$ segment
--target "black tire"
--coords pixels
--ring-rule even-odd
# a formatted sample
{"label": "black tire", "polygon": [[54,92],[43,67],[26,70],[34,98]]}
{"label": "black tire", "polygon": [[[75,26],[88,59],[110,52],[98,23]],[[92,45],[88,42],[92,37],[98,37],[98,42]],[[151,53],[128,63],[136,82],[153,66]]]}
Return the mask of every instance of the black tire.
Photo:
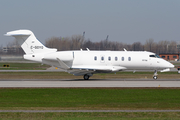
{"label": "black tire", "polygon": [[153,76],[153,79],[156,80],[157,80],[158,77],[157,76]]}
{"label": "black tire", "polygon": [[84,80],[89,80],[89,75],[85,74],[84,76]]}

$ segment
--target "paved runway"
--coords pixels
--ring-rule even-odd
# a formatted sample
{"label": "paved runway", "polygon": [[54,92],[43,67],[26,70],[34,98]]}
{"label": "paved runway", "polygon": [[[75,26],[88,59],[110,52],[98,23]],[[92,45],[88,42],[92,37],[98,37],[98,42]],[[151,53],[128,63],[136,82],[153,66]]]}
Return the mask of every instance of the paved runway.
{"label": "paved runway", "polygon": [[180,79],[160,79],[156,80],[148,79],[104,79],[106,80],[100,79],[93,79],[87,80],[80,79],[75,79],[69,80],[71,79],[67,79],[61,80],[63,79],[58,80],[52,79],[54,80],[50,80],[32,79],[34,80],[30,79],[12,80],[0,79],[0,87],[180,87]]}

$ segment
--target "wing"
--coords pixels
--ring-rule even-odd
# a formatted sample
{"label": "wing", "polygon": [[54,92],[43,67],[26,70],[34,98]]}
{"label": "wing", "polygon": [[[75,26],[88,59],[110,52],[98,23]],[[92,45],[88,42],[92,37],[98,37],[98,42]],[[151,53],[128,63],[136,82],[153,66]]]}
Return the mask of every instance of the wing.
{"label": "wing", "polygon": [[58,58],[56,60],[52,60],[44,59],[43,60],[42,59],[43,63],[55,66],[65,70],[69,73],[77,76],[88,74],[101,73],[107,73],[121,71],[126,69],[125,67],[121,66],[101,66],[103,65],[99,66],[101,65],[97,66],[89,65],[90,66],[86,65],[81,65],[69,67],[66,63]]}
{"label": "wing", "polygon": [[119,66],[86,66],[82,65],[80,66],[74,66],[69,70],[67,71],[70,73],[77,76],[80,75],[88,74],[103,73],[107,73],[121,71],[126,69],[125,67]]}
{"label": "wing", "polygon": [[42,61],[42,63],[47,64],[53,66],[55,66],[64,70],[69,70],[70,68],[67,64],[58,58],[54,59],[55,60],[47,59],[43,58]]}

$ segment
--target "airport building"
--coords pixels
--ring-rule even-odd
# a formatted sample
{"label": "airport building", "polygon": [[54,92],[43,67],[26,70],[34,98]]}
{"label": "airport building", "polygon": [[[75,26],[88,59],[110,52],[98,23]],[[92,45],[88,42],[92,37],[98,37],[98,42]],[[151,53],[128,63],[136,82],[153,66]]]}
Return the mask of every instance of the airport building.
{"label": "airport building", "polygon": [[160,53],[159,56],[164,59],[168,61],[178,61],[179,59],[179,53]]}
{"label": "airport building", "polygon": [[13,52],[11,53],[16,53],[17,49],[17,47],[3,47],[1,51],[4,53]]}

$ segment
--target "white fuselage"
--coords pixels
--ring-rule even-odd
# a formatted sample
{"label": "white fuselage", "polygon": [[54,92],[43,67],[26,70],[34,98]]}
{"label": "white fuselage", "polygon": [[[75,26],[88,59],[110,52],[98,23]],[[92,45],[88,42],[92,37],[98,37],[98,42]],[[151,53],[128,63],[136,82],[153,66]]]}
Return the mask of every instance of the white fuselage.
{"label": "white fuselage", "polygon": [[172,68],[175,66],[161,58],[157,58],[154,53],[150,52],[142,51],[137,52],[133,51],[61,51],[59,52],[58,52],[42,54],[25,55],[24,58],[26,59],[35,61],[40,62],[58,67],[60,67],[57,58],[64,62],[66,64],[71,68],[84,68],[84,66],[88,68],[99,68],[97,67],[105,68],[109,66],[120,66],[126,68],[123,70],[127,69],[132,70],[160,70],[168,68]]}

